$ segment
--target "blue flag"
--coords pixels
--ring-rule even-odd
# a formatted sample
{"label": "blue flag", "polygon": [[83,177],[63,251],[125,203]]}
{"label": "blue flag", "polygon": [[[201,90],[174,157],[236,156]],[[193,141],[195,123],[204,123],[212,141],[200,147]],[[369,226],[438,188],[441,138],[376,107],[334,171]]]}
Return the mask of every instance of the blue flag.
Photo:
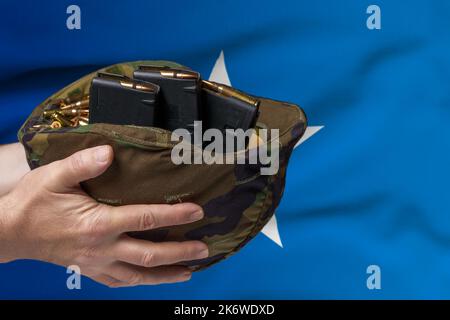
{"label": "blue flag", "polygon": [[285,193],[274,218],[258,236],[237,254],[207,270],[194,274],[191,281],[182,284],[111,289],[83,277],[80,290],[67,290],[67,269],[36,261],[19,261],[0,265],[0,298],[48,298],[89,299],[112,298],[163,299],[282,298],[291,299],[332,298],[450,298],[450,125],[450,3],[446,1],[377,1],[375,6],[366,1],[161,1],[75,1],[81,13],[78,21],[72,20],[68,2],[38,2],[29,0],[4,4],[0,21],[0,143],[17,142],[16,132],[34,107],[56,91],[84,75],[106,65],[133,60],[173,60],[197,70],[205,77],[223,81],[252,94],[300,104],[308,116],[309,127],[306,138],[294,151],[288,168]]}

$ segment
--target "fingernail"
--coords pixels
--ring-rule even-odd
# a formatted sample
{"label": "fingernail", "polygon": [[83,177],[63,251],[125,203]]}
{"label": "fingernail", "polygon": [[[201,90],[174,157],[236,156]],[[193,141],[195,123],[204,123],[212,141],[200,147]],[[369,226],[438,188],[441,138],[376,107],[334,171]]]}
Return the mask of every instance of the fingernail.
{"label": "fingernail", "polygon": [[196,254],[196,258],[199,259],[207,258],[209,255],[209,251],[207,246],[205,244],[205,248],[200,249]]}
{"label": "fingernail", "polygon": [[108,160],[110,151],[109,152],[109,147],[105,146],[101,146],[103,147],[98,147],[95,151],[95,158],[97,162],[102,163],[106,162]]}
{"label": "fingernail", "polygon": [[199,210],[194,212],[190,215],[190,218],[189,216],[190,221],[196,221],[202,219],[204,215],[203,210]]}

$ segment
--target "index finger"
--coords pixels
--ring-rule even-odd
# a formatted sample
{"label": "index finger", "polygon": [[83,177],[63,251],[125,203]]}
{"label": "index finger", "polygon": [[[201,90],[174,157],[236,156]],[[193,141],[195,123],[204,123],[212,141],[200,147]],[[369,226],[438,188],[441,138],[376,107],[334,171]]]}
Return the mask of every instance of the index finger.
{"label": "index finger", "polygon": [[204,214],[201,207],[192,203],[182,203],[171,205],[167,204],[147,205],[128,205],[116,207],[110,207],[108,214],[112,231],[118,234],[133,231],[141,231],[176,225],[186,224],[197,221],[203,218]]}

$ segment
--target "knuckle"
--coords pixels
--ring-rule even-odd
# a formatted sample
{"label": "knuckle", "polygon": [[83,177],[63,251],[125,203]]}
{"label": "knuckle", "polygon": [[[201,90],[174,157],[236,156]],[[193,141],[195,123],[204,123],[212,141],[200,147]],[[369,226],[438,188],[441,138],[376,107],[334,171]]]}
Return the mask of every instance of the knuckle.
{"label": "knuckle", "polygon": [[84,167],[84,161],[81,153],[78,152],[69,157],[69,165],[73,172],[80,172]]}
{"label": "knuckle", "polygon": [[91,222],[90,227],[90,233],[95,237],[99,237],[103,236],[106,230],[104,220],[102,215],[98,213],[96,214],[95,214]]}
{"label": "knuckle", "polygon": [[85,264],[90,262],[95,259],[99,256],[99,253],[97,249],[93,247],[86,247],[81,253],[78,260],[81,264]]}
{"label": "knuckle", "polygon": [[140,272],[136,271],[132,271],[128,274],[127,279],[127,281],[126,282],[130,285],[137,285],[143,282],[144,278],[142,274]]}
{"label": "knuckle", "polygon": [[186,248],[180,252],[183,252],[181,253],[182,257],[181,257],[183,261],[192,260],[194,259],[195,255],[195,250],[191,247],[193,246],[186,246]]}
{"label": "knuckle", "polygon": [[76,152],[70,157],[69,158],[69,164],[71,169],[75,172],[80,172],[80,170],[83,170],[84,166],[84,162],[83,157],[81,152]]}
{"label": "knuckle", "polygon": [[142,255],[142,259],[141,262],[142,266],[149,267],[154,266],[156,262],[156,257],[154,252],[152,251],[147,251]]}
{"label": "knuckle", "polygon": [[103,215],[99,212],[95,212],[91,218],[92,219],[85,219],[84,225],[82,228],[82,233],[84,237],[89,241],[87,242],[95,242],[99,240],[105,236],[107,232],[107,230],[104,215]]}
{"label": "knuckle", "polygon": [[154,211],[150,210],[147,210],[149,211],[143,213],[140,218],[139,227],[142,230],[154,229],[155,228],[159,225],[158,224]]}

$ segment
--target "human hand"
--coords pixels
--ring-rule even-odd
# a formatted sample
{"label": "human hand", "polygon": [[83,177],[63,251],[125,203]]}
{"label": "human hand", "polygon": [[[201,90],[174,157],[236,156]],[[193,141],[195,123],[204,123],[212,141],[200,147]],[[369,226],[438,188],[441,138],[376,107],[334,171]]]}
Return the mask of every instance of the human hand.
{"label": "human hand", "polygon": [[80,151],[65,159],[38,168],[26,174],[12,190],[0,199],[0,262],[6,262],[18,259],[32,259],[45,261],[64,266],[75,265],[79,266],[81,273],[101,283],[113,287],[176,282],[190,280],[191,272],[187,267],[170,265],[178,262],[208,257],[208,247],[200,241],[170,242],[155,243],[128,237],[125,232],[153,229],[161,227],[188,223],[199,220],[203,217],[203,211],[198,205],[187,203],[172,205],[129,205],[116,207],[100,204],[86,194],[80,187],[79,182],[101,175],[111,164],[113,156],[112,148],[108,146],[101,146]]}

